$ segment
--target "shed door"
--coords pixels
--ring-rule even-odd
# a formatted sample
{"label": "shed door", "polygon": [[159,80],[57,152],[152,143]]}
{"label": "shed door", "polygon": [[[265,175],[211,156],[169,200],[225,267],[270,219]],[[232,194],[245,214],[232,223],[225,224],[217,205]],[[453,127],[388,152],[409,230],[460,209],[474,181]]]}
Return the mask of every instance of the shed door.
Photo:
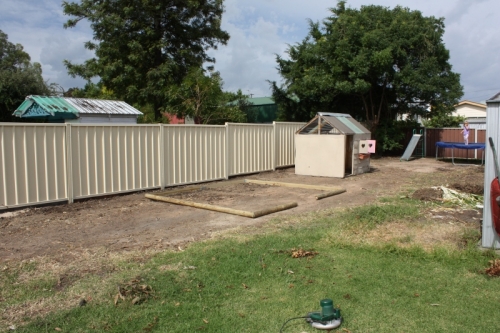
{"label": "shed door", "polygon": [[352,174],[352,168],[353,148],[353,143],[354,139],[353,135],[347,135],[346,138],[345,145],[346,143],[345,152],[346,152],[345,157],[345,172],[348,176]]}

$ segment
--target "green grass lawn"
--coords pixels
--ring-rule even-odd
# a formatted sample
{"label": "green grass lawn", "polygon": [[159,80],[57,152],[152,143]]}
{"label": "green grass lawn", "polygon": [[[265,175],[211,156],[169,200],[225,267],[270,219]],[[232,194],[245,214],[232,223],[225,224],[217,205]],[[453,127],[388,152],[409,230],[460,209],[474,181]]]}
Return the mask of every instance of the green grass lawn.
{"label": "green grass lawn", "polygon": [[[16,272],[2,275],[0,312],[7,307],[52,295],[73,295],[85,289],[88,296],[94,289],[96,296],[81,307],[76,301],[72,308],[55,312],[40,318],[25,318],[27,324],[16,328],[16,332],[278,332],[286,320],[319,310],[319,301],[324,298],[332,298],[336,307],[340,307],[343,319],[339,332],[499,332],[498,315],[500,307],[500,278],[490,277],[482,273],[495,256],[494,252],[476,250],[476,242],[469,239],[468,246],[458,249],[436,246],[430,251],[404,241],[375,244],[352,241],[349,235],[355,234],[362,239],[365,233],[389,222],[421,223],[423,204],[412,200],[390,199],[375,205],[299,218],[297,222],[289,224],[279,220],[259,234],[228,236],[222,239],[192,244],[185,251],[159,253],[142,262],[122,261],[105,276],[93,274],[85,275],[62,292],[50,287],[50,276],[42,276],[38,280],[14,284],[21,271],[37,267],[25,267]],[[286,323],[283,332],[320,332],[307,324],[303,318]],[[317,254],[309,257],[293,258],[291,253],[299,248]],[[474,240],[477,235],[469,231],[462,234]]]}

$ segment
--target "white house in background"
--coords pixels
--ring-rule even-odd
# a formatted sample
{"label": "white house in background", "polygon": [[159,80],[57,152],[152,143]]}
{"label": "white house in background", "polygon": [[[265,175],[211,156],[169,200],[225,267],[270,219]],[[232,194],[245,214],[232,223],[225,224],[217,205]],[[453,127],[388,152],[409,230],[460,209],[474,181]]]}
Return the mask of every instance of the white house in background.
{"label": "white house in background", "polygon": [[454,116],[461,116],[465,118],[469,123],[470,128],[475,129],[486,129],[486,111],[487,107],[485,102],[475,102],[464,100],[455,105],[455,111],[451,114]]}
{"label": "white house in background", "polygon": [[486,118],[486,111],[487,107],[485,103],[481,102],[475,102],[464,100],[455,105],[455,111],[451,114],[454,116],[461,116],[467,118]]}
{"label": "white house in background", "polygon": [[[470,128],[477,129],[486,129],[486,109],[487,107],[485,102],[475,102],[464,100],[455,105],[455,111],[450,115],[455,116],[461,116],[465,118],[469,122]],[[404,120],[408,119],[408,114],[404,114],[397,117],[398,120]],[[422,120],[421,116],[414,116],[414,120],[422,124]],[[430,107],[428,107],[426,111],[430,111]]]}

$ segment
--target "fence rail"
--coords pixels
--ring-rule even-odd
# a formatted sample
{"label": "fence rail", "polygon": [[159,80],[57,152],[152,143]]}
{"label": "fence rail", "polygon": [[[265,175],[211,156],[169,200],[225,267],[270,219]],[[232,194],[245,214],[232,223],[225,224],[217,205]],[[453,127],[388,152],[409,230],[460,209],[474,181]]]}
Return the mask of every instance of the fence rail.
{"label": "fence rail", "polygon": [[76,199],[185,184],[189,184],[229,178],[236,175],[266,171],[295,164],[294,132],[304,124],[275,122],[268,125],[228,123],[220,126],[197,125],[105,125],[0,123],[0,210],[8,208],[62,201],[71,202]]}

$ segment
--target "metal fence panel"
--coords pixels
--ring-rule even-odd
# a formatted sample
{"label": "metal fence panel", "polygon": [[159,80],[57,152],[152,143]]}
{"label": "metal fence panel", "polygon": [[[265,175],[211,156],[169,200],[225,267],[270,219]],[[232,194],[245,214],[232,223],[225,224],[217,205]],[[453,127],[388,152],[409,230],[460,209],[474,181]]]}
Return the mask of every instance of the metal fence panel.
{"label": "metal fence panel", "polygon": [[[500,249],[500,238],[497,234],[494,228],[494,223],[492,216],[490,193],[491,183],[495,178],[494,157],[489,143],[486,143],[486,156],[484,173],[484,195],[483,210],[482,233],[482,246],[488,248],[493,248]],[[497,152],[497,155],[500,150],[500,130],[498,125],[500,122],[500,101],[495,101],[493,102],[487,102],[487,127],[485,136],[488,142],[491,136]]]}
{"label": "metal fence panel", "polygon": [[182,125],[40,124],[19,124],[5,123],[0,125],[0,209],[47,202],[78,199],[123,192],[224,179],[230,176],[272,170],[277,166],[294,165],[295,152],[294,133],[303,124],[297,123],[276,123],[272,125],[254,124],[226,124],[226,126]]}
{"label": "metal fence panel", "polygon": [[275,167],[291,166],[295,164],[295,132],[307,123],[274,122],[275,138],[275,154],[276,156]]}
{"label": "metal fence panel", "polygon": [[66,200],[67,200],[65,130],[65,125],[27,124],[20,124],[0,123],[0,208]]}
{"label": "metal fence panel", "polygon": [[228,140],[229,176],[266,171],[274,169],[274,125],[252,124],[243,124],[227,123]]}
{"label": "metal fence panel", "polygon": [[164,125],[164,136],[163,143],[166,186],[201,182],[226,178],[227,174],[226,167],[226,131],[225,126],[195,125]]}
{"label": "metal fence panel", "polygon": [[72,183],[74,198],[86,197],[151,188],[161,186],[160,175],[160,125],[71,125]]}

